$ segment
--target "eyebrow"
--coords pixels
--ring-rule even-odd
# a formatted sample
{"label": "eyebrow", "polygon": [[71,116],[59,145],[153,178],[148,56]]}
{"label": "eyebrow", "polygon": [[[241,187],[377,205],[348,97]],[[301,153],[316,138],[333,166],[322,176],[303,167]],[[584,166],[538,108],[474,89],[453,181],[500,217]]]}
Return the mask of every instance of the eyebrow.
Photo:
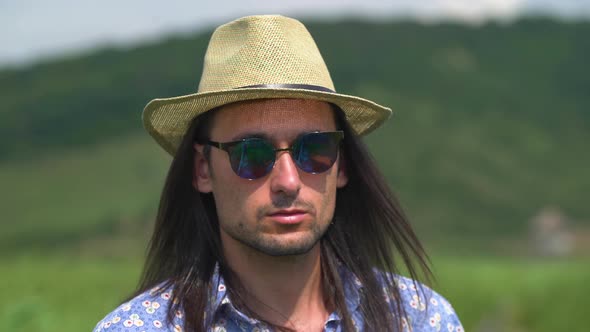
{"label": "eyebrow", "polygon": [[[264,132],[244,132],[246,133],[241,133],[231,138],[231,141],[239,141],[244,139],[253,138],[258,138],[265,139],[269,141],[274,141],[273,138],[266,133]],[[293,140],[294,140],[308,133],[327,131],[325,130],[314,129],[316,128],[299,133]]]}
{"label": "eyebrow", "polygon": [[271,140],[270,136],[267,134],[263,132],[245,132],[232,137],[230,141],[237,141],[250,138],[260,138],[268,140]]}

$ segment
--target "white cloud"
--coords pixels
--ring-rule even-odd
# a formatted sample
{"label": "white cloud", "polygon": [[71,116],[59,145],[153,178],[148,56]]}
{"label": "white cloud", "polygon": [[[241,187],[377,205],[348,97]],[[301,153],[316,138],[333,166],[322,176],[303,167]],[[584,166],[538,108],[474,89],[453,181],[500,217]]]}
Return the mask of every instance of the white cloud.
{"label": "white cloud", "polygon": [[522,9],[525,0],[482,0],[476,1],[454,0],[432,0],[430,1],[420,2],[422,7],[418,15],[424,15],[424,17],[438,18],[445,17],[454,18],[469,22],[480,22],[490,17],[511,18],[517,15]]}

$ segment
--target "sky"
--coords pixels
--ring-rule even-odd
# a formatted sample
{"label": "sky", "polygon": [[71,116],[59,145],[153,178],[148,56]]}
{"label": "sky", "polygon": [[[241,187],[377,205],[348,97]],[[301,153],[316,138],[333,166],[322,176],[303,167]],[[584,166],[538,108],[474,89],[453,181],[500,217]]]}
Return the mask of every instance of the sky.
{"label": "sky", "polygon": [[394,17],[412,18],[421,21],[429,22],[452,19],[476,25],[490,18],[509,21],[523,14],[538,12],[569,18],[590,18],[590,0],[273,0],[93,0],[0,0],[0,67],[25,65],[46,59],[87,52],[105,45],[135,45],[176,33],[187,33],[211,28],[239,17],[256,14],[280,14],[298,18],[318,18],[335,19],[354,16],[375,20],[382,20]]}

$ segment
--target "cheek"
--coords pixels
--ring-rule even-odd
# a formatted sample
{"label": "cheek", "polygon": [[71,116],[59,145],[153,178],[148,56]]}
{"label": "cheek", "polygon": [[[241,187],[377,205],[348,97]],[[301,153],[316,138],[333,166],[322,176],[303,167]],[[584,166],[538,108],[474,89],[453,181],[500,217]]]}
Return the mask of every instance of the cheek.
{"label": "cheek", "polygon": [[331,222],[332,219],[334,214],[336,197],[336,188],[334,185],[330,191],[325,195],[324,208],[324,218],[325,218],[327,222]]}
{"label": "cheek", "polygon": [[213,190],[213,194],[216,206],[218,216],[221,222],[226,222],[230,220],[235,220],[237,215],[243,211],[246,203],[244,198],[245,196],[240,190],[239,186],[222,181],[223,177],[218,177],[218,180],[214,181]]}
{"label": "cheek", "polygon": [[230,223],[234,224],[238,222],[246,222],[256,217],[256,208],[260,205],[259,198],[258,189],[252,182],[238,178],[234,173],[225,173],[217,172],[212,184],[213,190],[213,194],[220,223]]}
{"label": "cheek", "polygon": [[315,177],[311,178],[317,180],[315,183],[309,182],[314,194],[314,200],[316,203],[316,207],[318,210],[318,221],[322,223],[330,223],[334,214],[336,197],[337,181],[336,172],[329,171],[331,172],[325,177]]}

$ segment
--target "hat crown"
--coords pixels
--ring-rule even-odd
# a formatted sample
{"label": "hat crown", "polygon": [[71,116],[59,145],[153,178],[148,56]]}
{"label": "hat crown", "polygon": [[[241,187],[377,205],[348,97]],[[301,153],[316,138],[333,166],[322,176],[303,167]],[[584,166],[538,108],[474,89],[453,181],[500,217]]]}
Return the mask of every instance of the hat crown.
{"label": "hat crown", "polygon": [[303,84],[319,86],[334,90],[333,83],[325,63],[311,35],[302,23],[297,20],[277,15],[261,15],[244,17],[221,26],[215,30],[212,36],[205,56],[202,76],[198,89],[198,93],[224,90],[264,84]]}

